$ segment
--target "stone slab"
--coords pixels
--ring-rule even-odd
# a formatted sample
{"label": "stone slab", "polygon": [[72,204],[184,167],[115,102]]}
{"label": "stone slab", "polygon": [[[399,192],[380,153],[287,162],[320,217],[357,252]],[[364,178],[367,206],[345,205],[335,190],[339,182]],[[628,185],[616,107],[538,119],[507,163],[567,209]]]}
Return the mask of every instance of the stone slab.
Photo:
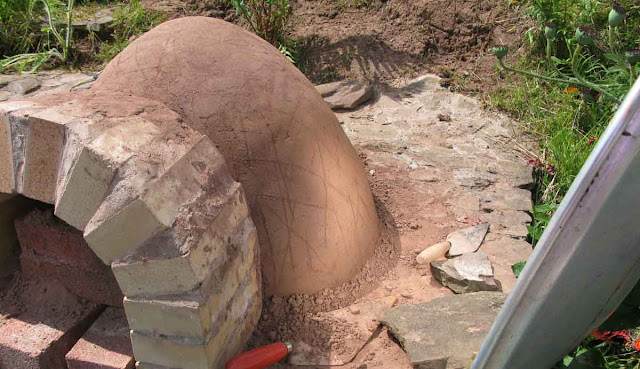
{"label": "stone slab", "polygon": [[465,254],[453,259],[431,262],[430,267],[433,277],[451,290],[456,293],[465,293],[481,291],[499,291],[500,289],[493,277],[493,268],[487,255],[481,252]]}
{"label": "stone slab", "polygon": [[316,86],[316,90],[324,99],[332,109],[352,109],[366,102],[372,98],[374,93],[373,86],[356,80],[345,80]]}
{"label": "stone slab", "polygon": [[106,309],[83,336],[74,346],[70,352],[65,356],[68,369],[133,369],[135,365],[130,339],[129,329],[123,308],[122,309],[110,307]]}
{"label": "stone slab", "polygon": [[489,228],[489,223],[482,223],[475,226],[455,231],[449,234],[446,239],[451,245],[448,255],[452,256],[458,256],[467,253],[475,252],[480,246]]}
{"label": "stone slab", "polygon": [[501,284],[503,292],[507,293],[511,291],[515,285],[516,279],[511,267],[514,264],[528,260],[533,250],[531,244],[525,241],[516,239],[509,237],[498,238],[494,240],[488,237],[479,249],[488,255],[491,262],[494,268],[494,276]]}
{"label": "stone slab", "polygon": [[427,303],[414,305],[403,305],[393,308],[384,318],[382,323],[388,327],[390,332],[396,337],[409,356],[414,368],[419,369],[466,369],[470,368],[481,346],[506,298],[505,294],[498,292],[479,292],[467,294],[447,296],[435,299]]}
{"label": "stone slab", "polygon": [[501,188],[494,192],[487,192],[481,196],[481,206],[483,209],[500,210],[518,210],[530,212],[532,211],[532,205],[531,192],[525,189],[517,188]]}
{"label": "stone slab", "polygon": [[62,285],[49,282],[17,280],[13,283],[0,301],[0,367],[11,369],[60,369],[66,366],[64,356],[84,333],[103,309],[100,305],[85,301],[68,292]]}
{"label": "stone slab", "polygon": [[41,86],[41,82],[37,79],[32,77],[23,77],[25,78],[20,78],[8,83],[6,89],[11,92],[16,94],[23,95],[33,92]]}

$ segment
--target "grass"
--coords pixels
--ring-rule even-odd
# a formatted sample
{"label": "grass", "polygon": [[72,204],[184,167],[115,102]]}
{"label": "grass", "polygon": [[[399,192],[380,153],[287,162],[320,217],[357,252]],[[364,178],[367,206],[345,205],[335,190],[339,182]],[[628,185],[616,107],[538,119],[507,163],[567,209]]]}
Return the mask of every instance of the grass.
{"label": "grass", "polygon": [[32,1],[28,0],[4,0],[0,2],[0,57],[35,51],[38,48],[42,41],[38,35],[34,32],[35,26],[32,21],[33,17]]}
{"label": "grass", "polygon": [[532,158],[537,180],[533,201],[538,204],[552,204],[559,203],[569,188],[592,149],[594,141],[601,134],[613,113],[610,105],[593,107],[583,102],[578,92],[574,92],[569,86],[563,88],[527,77],[523,77],[517,82],[508,82],[512,87],[499,90],[491,96],[490,103],[493,107],[507,112],[525,124],[525,130],[531,135],[537,138],[539,143],[539,158]]}
{"label": "grass", "polygon": [[114,18],[112,40],[101,42],[101,40],[97,40],[98,50],[95,56],[96,60],[106,63],[112,59],[139,35],[151,29],[165,20],[164,14],[159,12],[147,10],[140,4],[138,0],[131,0],[129,4],[120,5],[114,12]]}
{"label": "grass", "polygon": [[[87,19],[93,17],[98,10],[115,7],[113,29],[112,34],[101,40],[97,34],[89,32],[89,38],[80,40],[76,35],[71,39],[68,58],[61,60],[50,59],[45,61],[47,66],[91,64],[104,64],[110,60],[129,44],[134,37],[150,29],[165,20],[165,16],[160,12],[145,10],[138,0],[123,1],[95,0],[78,1],[72,12],[73,19]],[[41,3],[33,0],[3,0],[0,4],[0,54],[8,59],[31,60],[32,65],[39,66],[39,59],[34,56],[42,55],[61,46],[60,41],[53,37],[51,32],[43,28],[44,14]],[[62,31],[64,26],[58,13],[55,25]],[[30,70],[27,66],[15,64],[18,70]],[[58,4],[60,0],[46,0]],[[91,44],[87,49],[86,44]]]}
{"label": "grass", "polygon": [[117,4],[117,3],[106,1],[108,0],[87,0],[80,2],[74,7],[74,20],[84,20],[92,18],[96,12],[107,7],[112,6]]}

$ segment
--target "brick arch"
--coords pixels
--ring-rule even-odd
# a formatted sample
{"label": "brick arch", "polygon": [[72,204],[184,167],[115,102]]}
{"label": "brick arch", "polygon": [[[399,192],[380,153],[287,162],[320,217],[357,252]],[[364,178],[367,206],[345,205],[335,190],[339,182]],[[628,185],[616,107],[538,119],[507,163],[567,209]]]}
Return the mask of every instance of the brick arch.
{"label": "brick arch", "polygon": [[[82,232],[88,245],[103,262],[110,266],[124,295],[124,305],[130,327],[133,349],[139,368],[204,368],[219,367],[246,342],[260,316],[261,298],[257,237],[241,185],[231,178],[223,158],[209,138],[184,125],[179,116],[162,104],[151,100],[109,93],[85,92],[52,96],[29,101],[13,101],[0,104],[0,194],[19,194],[54,206],[56,216]],[[2,201],[0,207],[12,205],[13,201]]]}

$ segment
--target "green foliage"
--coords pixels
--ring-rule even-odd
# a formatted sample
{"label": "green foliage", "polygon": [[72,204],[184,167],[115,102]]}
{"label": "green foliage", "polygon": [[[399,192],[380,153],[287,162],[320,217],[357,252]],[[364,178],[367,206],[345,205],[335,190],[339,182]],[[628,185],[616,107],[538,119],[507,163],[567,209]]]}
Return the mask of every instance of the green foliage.
{"label": "green foliage", "polygon": [[533,213],[533,217],[534,219],[532,225],[527,226],[531,239],[533,247],[534,247],[540,239],[544,230],[549,223],[553,214],[557,209],[559,205],[553,204],[546,204],[542,205],[538,205],[534,206]]}
{"label": "green foliage", "polygon": [[525,12],[540,22],[540,27],[531,29],[526,33],[530,43],[534,48],[534,52],[545,49],[546,53],[546,71],[534,73],[504,65],[503,56],[499,56],[500,66],[509,71],[558,83],[584,87],[588,91],[583,97],[588,100],[596,93],[611,101],[619,103],[639,74],[640,64],[634,64],[628,56],[628,50],[637,49],[640,43],[640,34],[636,31],[640,26],[639,7],[632,1],[622,1],[621,6],[615,5],[612,9],[610,3],[597,0],[529,0],[523,5],[527,6]]}
{"label": "green foliage", "polygon": [[289,0],[230,0],[234,7],[237,14],[241,14],[246,21],[253,32],[280,50],[290,61],[295,62],[294,54],[295,54],[287,37],[287,28],[289,19],[292,11]]}
{"label": "green foliage", "polygon": [[289,0],[231,0],[237,14],[241,14],[255,33],[268,42],[277,47],[281,44],[285,43],[286,32],[289,18],[292,11]]}
{"label": "green foliage", "polygon": [[72,29],[71,25],[74,0],[67,0],[66,4],[59,0],[32,0],[27,6],[26,14],[29,21],[36,21],[33,17],[37,5],[41,5],[46,23],[40,30],[47,40],[46,45],[42,46],[42,51],[37,51],[33,53],[25,53],[6,57],[0,61],[0,71],[8,69],[16,69],[20,72],[26,71],[30,73],[37,71],[43,64],[57,58],[62,63],[68,61],[72,37]]}
{"label": "green foliage", "polygon": [[526,262],[522,261],[524,262],[519,262],[511,266],[512,271],[516,277],[519,277],[526,264]]}
{"label": "green foliage", "polygon": [[138,0],[132,0],[127,4],[120,5],[115,11],[112,36],[113,40],[99,43],[99,50],[96,55],[96,59],[103,62],[107,62],[111,60],[139,35],[151,29],[165,20],[164,14],[156,11],[145,10]]}
{"label": "green foliage", "polygon": [[23,53],[28,53],[33,51],[38,47],[39,39],[33,19],[33,8],[35,4],[35,0],[2,0],[0,3],[0,56],[8,56]]}

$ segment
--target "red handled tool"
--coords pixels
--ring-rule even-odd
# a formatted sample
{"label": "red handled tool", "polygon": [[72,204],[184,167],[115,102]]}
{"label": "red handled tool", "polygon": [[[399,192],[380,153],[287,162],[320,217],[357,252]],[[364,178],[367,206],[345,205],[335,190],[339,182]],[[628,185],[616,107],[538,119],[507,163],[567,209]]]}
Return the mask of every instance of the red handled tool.
{"label": "red handled tool", "polygon": [[226,369],[263,369],[285,358],[287,354],[291,352],[293,348],[290,342],[279,342],[257,348],[244,353],[237,356],[228,361],[226,365]]}

